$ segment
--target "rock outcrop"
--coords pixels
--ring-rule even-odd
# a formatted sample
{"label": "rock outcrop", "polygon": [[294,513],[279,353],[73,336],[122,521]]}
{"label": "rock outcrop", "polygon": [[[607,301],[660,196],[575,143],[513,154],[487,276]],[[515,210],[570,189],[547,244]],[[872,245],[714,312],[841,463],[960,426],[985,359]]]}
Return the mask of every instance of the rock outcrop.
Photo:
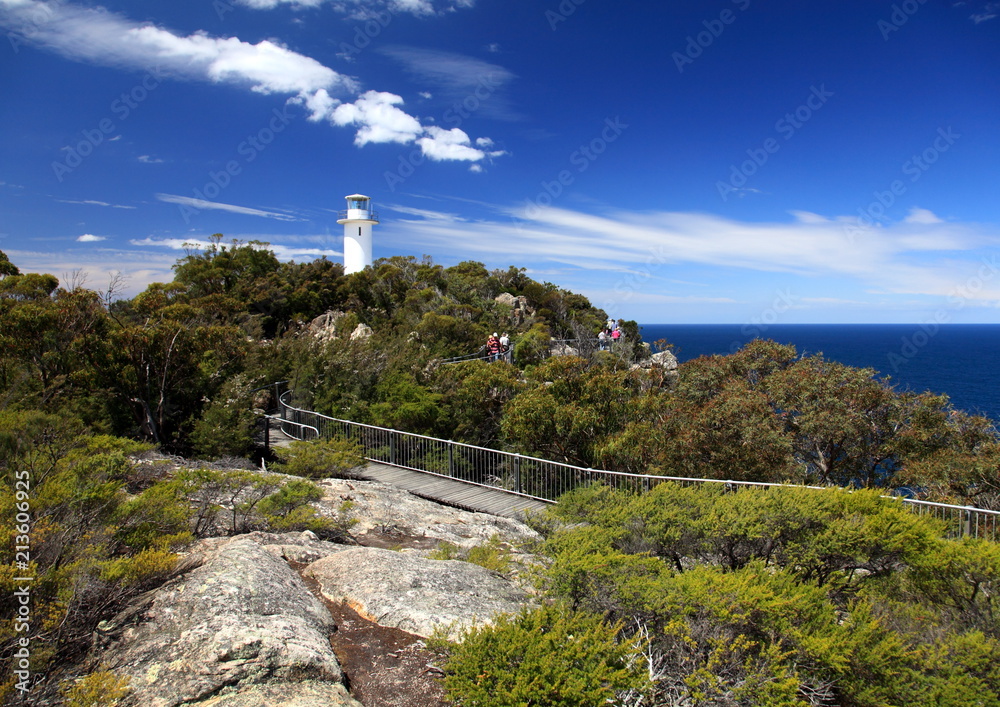
{"label": "rock outcrop", "polygon": [[518,327],[523,325],[527,319],[535,315],[535,310],[530,306],[526,297],[522,296],[516,296],[510,293],[505,292],[495,297],[495,301],[511,308],[511,314],[510,321],[512,325]]}
{"label": "rock outcrop", "polygon": [[332,310],[314,318],[310,323],[309,330],[313,336],[321,341],[329,341],[337,338],[336,331],[336,326],[338,321],[347,315],[345,312]]}
{"label": "rock outcrop", "polygon": [[364,323],[360,323],[355,327],[350,336],[351,341],[367,341],[373,334],[371,327]]}
{"label": "rock outcrop", "polygon": [[[534,557],[516,548],[540,539],[534,531],[516,520],[445,507],[384,483],[331,479],[320,482],[325,492],[319,510],[342,517],[347,512],[359,520],[351,531],[361,541],[405,544],[408,549],[397,551],[372,547],[353,547],[320,540],[312,532],[292,533],[254,532],[234,537],[207,538],[195,543],[175,568],[172,579],[132,601],[128,608],[99,626],[85,670],[107,669],[129,681],[130,693],[120,703],[121,707],[273,707],[362,707],[345,688],[343,671],[330,643],[336,627],[324,600],[344,603],[374,623],[425,637],[437,632],[457,639],[468,626],[487,624],[498,613],[515,613],[531,601],[531,593],[518,585],[517,575]],[[465,550],[489,542],[496,536],[512,549],[510,578],[465,561],[428,559],[426,555],[445,541]],[[289,563],[316,585],[310,587]]]}
{"label": "rock outcrop", "polygon": [[416,496],[405,490],[378,482],[337,479],[327,479],[317,482],[325,493],[318,505],[329,515],[346,514],[356,521],[350,530],[353,535],[360,537],[369,532],[395,534],[446,542],[465,548],[486,543],[496,534],[515,546],[530,544],[541,540],[540,535],[523,523],[515,520],[483,513],[475,513],[446,506]]}
{"label": "rock outcrop", "polygon": [[[277,683],[281,685],[282,704],[360,706],[343,688],[341,668],[327,638],[334,624],[326,608],[282,558],[259,543],[262,538],[243,536],[203,545],[194,556],[202,555],[203,564],[145,595],[125,611],[99,627],[93,662],[129,679],[131,692],[122,704],[149,707],[171,707],[184,704],[243,707],[276,703],[268,697]],[[307,537],[306,545],[320,542]]]}
{"label": "rock outcrop", "polygon": [[391,626],[426,638],[441,631],[453,639],[459,638],[463,629],[476,625],[488,624],[497,613],[515,613],[528,603],[528,594],[502,576],[477,565],[455,560],[431,560],[416,555],[369,547],[358,547],[344,550],[313,563],[304,570],[304,575],[316,579],[324,597],[332,601],[345,601],[361,615],[383,626]]}
{"label": "rock outcrop", "polygon": [[678,378],[678,363],[674,354],[668,350],[664,350],[636,363],[631,366],[631,370],[646,370],[653,374],[644,382],[647,387],[655,385],[665,385],[669,387],[675,386]]}

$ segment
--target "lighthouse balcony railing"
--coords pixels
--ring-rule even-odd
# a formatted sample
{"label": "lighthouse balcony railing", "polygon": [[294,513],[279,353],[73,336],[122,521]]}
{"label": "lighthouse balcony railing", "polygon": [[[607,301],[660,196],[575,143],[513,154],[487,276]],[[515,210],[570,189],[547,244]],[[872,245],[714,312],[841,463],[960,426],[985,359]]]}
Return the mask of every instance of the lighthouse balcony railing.
{"label": "lighthouse balcony railing", "polygon": [[338,220],[354,219],[378,221],[378,213],[373,209],[348,209],[338,211]]}

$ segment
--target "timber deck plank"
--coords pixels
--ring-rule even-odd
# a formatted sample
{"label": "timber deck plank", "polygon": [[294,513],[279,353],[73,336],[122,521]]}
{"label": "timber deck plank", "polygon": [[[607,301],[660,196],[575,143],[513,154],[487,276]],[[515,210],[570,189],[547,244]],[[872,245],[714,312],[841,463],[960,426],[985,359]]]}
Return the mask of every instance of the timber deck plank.
{"label": "timber deck plank", "polygon": [[520,519],[526,511],[540,512],[551,504],[533,499],[515,495],[502,490],[479,486],[462,481],[370,461],[362,471],[362,477],[398,486],[416,495],[467,510]]}

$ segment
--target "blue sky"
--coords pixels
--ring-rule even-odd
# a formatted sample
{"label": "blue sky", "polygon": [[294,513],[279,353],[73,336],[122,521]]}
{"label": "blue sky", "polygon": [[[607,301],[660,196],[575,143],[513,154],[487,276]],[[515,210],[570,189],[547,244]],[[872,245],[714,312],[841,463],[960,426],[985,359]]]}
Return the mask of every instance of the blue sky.
{"label": "blue sky", "polygon": [[587,0],[175,0],[171,2],[0,0],[0,247],[22,271],[48,272],[104,290],[115,272],[125,276],[125,296],[172,277],[170,267],[189,245],[221,232],[228,239],[267,241],[282,259],[342,258],[342,227],[335,222],[347,194],[371,195],[381,221],[374,231],[374,256],[427,254],[445,266],[473,258],[493,267],[524,266],[532,276],[585,294],[613,315],[647,323],[1000,322],[1000,2],[928,0],[815,3],[738,0],[648,3]]}

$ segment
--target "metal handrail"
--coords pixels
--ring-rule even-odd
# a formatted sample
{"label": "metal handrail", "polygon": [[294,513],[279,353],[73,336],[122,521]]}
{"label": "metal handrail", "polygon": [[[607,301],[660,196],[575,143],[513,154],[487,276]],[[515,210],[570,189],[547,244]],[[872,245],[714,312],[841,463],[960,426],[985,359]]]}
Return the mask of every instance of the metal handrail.
{"label": "metal handrail", "polygon": [[[349,438],[357,438],[362,445],[364,459],[474,484],[549,503],[555,503],[559,496],[575,487],[596,481],[602,481],[612,487],[646,491],[661,483],[670,482],[682,485],[703,484],[724,484],[727,489],[780,487],[824,490],[837,487],[652,475],[590,468],[408,432],[336,418],[291,405],[287,399],[293,391],[288,390],[278,396],[282,419],[294,418],[294,423],[316,430],[317,436],[330,437],[337,431]],[[933,515],[947,522],[950,533],[961,536],[983,537],[996,541],[1000,540],[1000,512],[968,506],[959,506],[894,496],[884,496],[901,503],[919,515]],[[311,417],[314,425],[303,424],[300,419]]]}
{"label": "metal handrail", "polygon": [[[314,433],[312,438],[317,440],[320,436],[319,428],[306,424],[286,419],[279,415],[268,414],[263,416],[267,420],[275,420],[280,421],[282,433],[293,439],[300,441],[307,441],[306,435],[304,434],[305,430],[310,430]],[[300,429],[301,431],[299,436],[294,435],[285,429],[285,425],[291,425]]]}
{"label": "metal handrail", "polygon": [[438,361],[440,365],[464,362],[474,360],[480,360],[489,358],[491,354],[485,352],[486,347],[482,346],[475,353],[443,359]]}

